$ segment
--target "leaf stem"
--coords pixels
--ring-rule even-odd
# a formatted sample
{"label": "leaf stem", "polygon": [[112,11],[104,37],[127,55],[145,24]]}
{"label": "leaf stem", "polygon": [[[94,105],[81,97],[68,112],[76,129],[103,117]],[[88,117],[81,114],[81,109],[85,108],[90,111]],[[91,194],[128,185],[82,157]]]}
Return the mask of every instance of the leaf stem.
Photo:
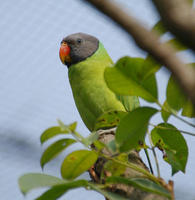
{"label": "leaf stem", "polygon": [[185,120],[174,113],[171,112],[171,113],[173,116],[181,121],[182,121],[187,124],[195,128],[195,124],[193,124]]}
{"label": "leaf stem", "polygon": [[[149,125],[160,129],[171,130],[177,130],[175,129],[166,127],[163,127],[149,123]],[[183,133],[188,135],[195,136],[195,134],[187,131],[177,129],[179,131]]]}
{"label": "leaf stem", "polygon": [[157,157],[154,147],[152,142],[151,137],[149,133],[148,131],[148,133],[149,141],[152,148],[151,148],[155,161],[157,171],[157,175],[159,179],[161,177],[160,174],[160,169]]}
{"label": "leaf stem", "polygon": [[124,166],[132,169],[136,171],[141,173],[151,180],[154,181],[154,182],[159,184],[160,183],[158,178],[156,177],[152,174],[146,170],[142,168],[137,166],[137,165],[130,163],[125,163],[118,160],[114,158],[107,156],[103,154],[101,154],[101,156],[109,160],[112,160],[114,162]]}
{"label": "leaf stem", "polygon": [[159,165],[156,154],[155,149],[156,148],[152,147],[152,150],[155,161],[157,170],[157,174],[158,178],[162,177],[160,175],[160,169]]}
{"label": "leaf stem", "polygon": [[147,149],[144,148],[144,150],[148,163],[151,173],[154,174],[151,162],[149,156]]}
{"label": "leaf stem", "polygon": [[88,147],[90,146],[85,143],[85,138],[77,132],[75,131],[71,131],[71,135],[79,142],[85,146],[86,148],[90,149],[92,148]]}
{"label": "leaf stem", "polygon": [[156,101],[156,104],[163,110],[169,113],[172,113],[170,114],[174,116],[174,117],[187,124],[190,126],[194,127],[195,129],[195,124],[193,124],[187,121],[181,117],[180,117],[175,113],[171,110],[173,109],[167,109],[158,101]]}
{"label": "leaf stem", "polygon": [[74,131],[71,133],[76,136],[81,142],[84,140],[84,137],[79,134],[78,132]]}

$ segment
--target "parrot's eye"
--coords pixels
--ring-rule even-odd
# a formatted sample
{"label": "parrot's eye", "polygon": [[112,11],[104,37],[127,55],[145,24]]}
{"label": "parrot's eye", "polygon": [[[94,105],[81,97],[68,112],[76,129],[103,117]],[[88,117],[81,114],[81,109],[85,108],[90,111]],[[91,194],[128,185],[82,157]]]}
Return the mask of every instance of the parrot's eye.
{"label": "parrot's eye", "polygon": [[77,41],[78,44],[81,44],[82,43],[82,39],[78,38]]}

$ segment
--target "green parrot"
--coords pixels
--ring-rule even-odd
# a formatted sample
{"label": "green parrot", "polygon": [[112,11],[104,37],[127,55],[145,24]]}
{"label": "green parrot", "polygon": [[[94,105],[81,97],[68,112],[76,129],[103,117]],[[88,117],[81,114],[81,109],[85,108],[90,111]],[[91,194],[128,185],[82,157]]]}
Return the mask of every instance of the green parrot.
{"label": "green parrot", "polygon": [[114,66],[111,59],[103,45],[96,37],[83,33],[76,33],[70,35],[66,37],[62,40],[60,49],[59,54],[61,60],[63,64],[67,65],[68,69],[69,82],[70,82],[75,103],[82,119],[85,124],[90,131],[93,131],[96,121],[100,116],[106,112],[111,111],[130,111],[134,109],[139,106],[139,102],[138,97],[132,96],[121,96],[114,93],[108,88],[106,83],[104,79],[104,74],[105,68]]}

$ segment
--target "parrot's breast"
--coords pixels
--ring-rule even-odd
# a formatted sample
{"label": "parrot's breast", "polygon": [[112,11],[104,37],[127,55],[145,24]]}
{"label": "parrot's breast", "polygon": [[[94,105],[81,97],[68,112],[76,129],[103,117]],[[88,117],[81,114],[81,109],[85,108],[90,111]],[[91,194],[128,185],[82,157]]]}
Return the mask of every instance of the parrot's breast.
{"label": "parrot's breast", "polygon": [[117,99],[115,94],[108,88],[104,79],[104,72],[105,68],[112,65],[112,61],[104,48],[100,42],[100,46],[96,53],[92,56],[81,62],[71,66],[69,69],[69,79],[73,94],[76,105],[82,119],[85,124],[88,128],[88,129],[92,131],[94,127],[96,120],[100,116],[104,113],[109,111],[118,110],[125,111],[125,110],[121,102]]}

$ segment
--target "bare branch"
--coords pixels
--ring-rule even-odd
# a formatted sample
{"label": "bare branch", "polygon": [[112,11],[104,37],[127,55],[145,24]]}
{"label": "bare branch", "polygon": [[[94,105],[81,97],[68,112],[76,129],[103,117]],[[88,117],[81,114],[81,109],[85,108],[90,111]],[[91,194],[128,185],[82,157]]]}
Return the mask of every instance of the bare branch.
{"label": "bare branch", "polygon": [[195,13],[194,11],[186,0],[152,0],[159,12],[163,20],[162,20],[165,25],[167,28],[169,30],[185,44],[194,50],[195,50]]}
{"label": "bare branch", "polygon": [[136,20],[121,9],[117,4],[112,1],[108,0],[83,0],[88,2],[94,6],[100,11],[112,19],[116,23],[132,36],[139,47],[146,51],[153,56],[153,58],[169,69],[173,74],[180,85],[183,89],[186,94],[192,101],[195,106],[195,71],[191,68],[186,66],[182,61],[178,59],[173,48],[169,45],[160,43],[159,37],[154,33],[148,30],[139,24]]}

